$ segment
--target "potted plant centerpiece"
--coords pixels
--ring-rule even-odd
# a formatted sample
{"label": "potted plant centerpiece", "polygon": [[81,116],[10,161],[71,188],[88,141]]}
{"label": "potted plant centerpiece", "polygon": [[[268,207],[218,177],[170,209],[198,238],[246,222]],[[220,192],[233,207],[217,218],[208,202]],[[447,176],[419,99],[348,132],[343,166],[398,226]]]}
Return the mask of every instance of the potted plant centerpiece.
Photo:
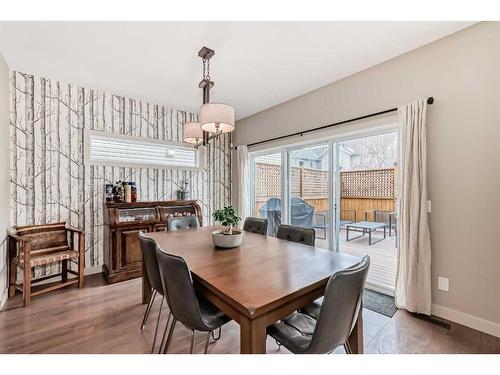
{"label": "potted plant centerpiece", "polygon": [[222,230],[219,230],[212,232],[212,238],[215,246],[222,248],[231,248],[236,247],[240,245],[242,241],[242,231],[238,229],[234,228],[241,220],[241,218],[237,216],[235,209],[231,206],[230,206],[215,210],[212,215],[215,221],[220,223],[226,227]]}

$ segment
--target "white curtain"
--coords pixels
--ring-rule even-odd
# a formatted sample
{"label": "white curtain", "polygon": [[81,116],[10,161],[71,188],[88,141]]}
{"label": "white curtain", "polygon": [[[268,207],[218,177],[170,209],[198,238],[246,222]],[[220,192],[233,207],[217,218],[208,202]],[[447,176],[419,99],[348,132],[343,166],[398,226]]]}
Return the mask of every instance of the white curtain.
{"label": "white curtain", "polygon": [[243,222],[246,217],[250,215],[249,204],[249,180],[248,176],[249,172],[248,167],[248,149],[246,145],[238,145],[236,149],[236,162],[237,172],[236,170],[237,177],[238,190],[236,193],[236,209]]}
{"label": "white curtain", "polygon": [[427,198],[426,137],[426,122],[427,104],[425,100],[417,100],[398,109],[401,139],[402,168],[401,173],[402,179],[400,205],[398,273],[396,284],[396,305],[409,311],[430,315],[431,311],[431,248],[427,212]]}

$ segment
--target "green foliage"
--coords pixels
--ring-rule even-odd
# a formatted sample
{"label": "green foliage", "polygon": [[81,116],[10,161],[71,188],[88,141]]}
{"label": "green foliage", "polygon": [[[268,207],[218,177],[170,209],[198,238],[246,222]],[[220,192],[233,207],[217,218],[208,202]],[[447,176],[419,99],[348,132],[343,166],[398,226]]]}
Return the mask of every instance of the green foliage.
{"label": "green foliage", "polygon": [[241,220],[241,218],[237,216],[236,212],[232,205],[227,207],[222,208],[224,209],[218,209],[214,211],[212,215],[215,221],[220,222],[223,226],[230,227],[238,225],[238,224]]}

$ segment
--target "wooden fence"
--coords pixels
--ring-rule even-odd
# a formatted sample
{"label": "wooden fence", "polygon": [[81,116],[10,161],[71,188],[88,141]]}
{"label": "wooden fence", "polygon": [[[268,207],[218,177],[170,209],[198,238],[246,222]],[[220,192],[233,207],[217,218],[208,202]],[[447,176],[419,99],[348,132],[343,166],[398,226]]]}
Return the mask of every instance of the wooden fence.
{"label": "wooden fence", "polygon": [[[356,220],[364,220],[365,212],[371,210],[394,211],[395,207],[395,191],[396,185],[395,168],[386,169],[351,171],[340,172],[340,191],[341,195],[340,204],[341,209],[356,210]],[[329,186],[328,171],[324,171],[301,167],[291,167],[291,195],[300,197],[313,206],[316,213],[328,211],[328,194]],[[267,163],[256,163],[255,184],[255,213],[270,197],[281,197],[281,166]],[[352,211],[341,210],[341,220],[354,220]]]}
{"label": "wooden fence", "polygon": [[391,199],[395,197],[395,177],[394,168],[389,169],[364,170],[354,171],[345,171],[340,173],[340,185],[341,197],[346,198],[359,198],[382,199]]}

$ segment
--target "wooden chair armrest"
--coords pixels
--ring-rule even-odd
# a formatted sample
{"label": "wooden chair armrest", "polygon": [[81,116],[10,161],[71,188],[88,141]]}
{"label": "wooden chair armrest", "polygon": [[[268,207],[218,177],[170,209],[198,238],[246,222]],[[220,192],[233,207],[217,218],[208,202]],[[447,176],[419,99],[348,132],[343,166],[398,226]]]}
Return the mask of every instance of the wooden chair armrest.
{"label": "wooden chair armrest", "polygon": [[[8,233],[8,248],[9,260],[21,255],[25,259],[29,259],[30,257],[32,246],[31,247],[32,239],[22,237],[17,235],[13,233]],[[17,244],[21,245],[18,248]]]}
{"label": "wooden chair armrest", "polygon": [[32,239],[27,238],[23,237],[17,235],[12,233],[8,233],[8,237],[16,241],[17,242],[23,243],[28,242],[32,242]]}
{"label": "wooden chair armrest", "polygon": [[84,234],[84,231],[78,228],[73,227],[68,225],[66,225],[66,230],[77,233]]}
{"label": "wooden chair armrest", "polygon": [[[81,244],[84,244],[85,238],[85,232],[81,229],[66,225],[66,230],[71,233],[70,238],[70,246],[71,250],[76,250],[79,252],[83,253],[84,251],[84,246]],[[78,236],[78,246],[79,247],[75,248],[75,239],[77,234]]]}

